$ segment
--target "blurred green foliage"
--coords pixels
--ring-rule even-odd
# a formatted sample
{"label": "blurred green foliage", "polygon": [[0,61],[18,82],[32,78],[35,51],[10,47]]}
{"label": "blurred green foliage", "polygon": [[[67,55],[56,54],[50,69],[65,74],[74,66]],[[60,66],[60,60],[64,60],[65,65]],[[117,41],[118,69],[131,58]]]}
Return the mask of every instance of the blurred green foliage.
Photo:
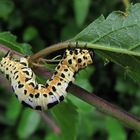
{"label": "blurred green foliage", "polygon": [[[24,54],[29,54],[34,53],[44,48],[48,45],[63,41],[72,38],[93,21],[102,14],[106,16],[113,11],[118,10],[124,10],[125,8],[121,0],[116,0],[111,1],[105,0],[91,1],[93,0],[74,0],[70,1],[66,0],[52,0],[48,1],[44,0],[32,0],[28,1],[18,0],[0,0],[0,41],[11,48]],[[49,116],[51,116],[61,129],[61,134],[55,134],[48,124],[44,123],[44,121],[37,112],[26,108],[23,108],[16,98],[7,91],[3,84],[1,84],[0,89],[1,96],[0,101],[0,139],[3,140],[25,139],[40,140],[72,140],[76,139],[85,140],[140,140],[140,134],[135,132],[130,129],[126,128],[119,122],[101,113],[93,107],[71,95],[69,95],[67,100],[61,104],[46,112]],[[140,116],[140,90],[137,84],[132,81],[128,76],[126,76],[122,69],[110,62],[106,64],[100,57],[96,56],[94,66],[89,67],[79,72],[76,77],[76,84],[78,84],[89,91],[95,93],[99,96],[111,102],[120,106],[127,111],[133,113],[138,116]],[[4,31],[9,31],[15,35],[14,36],[8,32],[2,32]],[[134,3],[139,1],[130,1]],[[20,41],[25,43],[16,43]]]}

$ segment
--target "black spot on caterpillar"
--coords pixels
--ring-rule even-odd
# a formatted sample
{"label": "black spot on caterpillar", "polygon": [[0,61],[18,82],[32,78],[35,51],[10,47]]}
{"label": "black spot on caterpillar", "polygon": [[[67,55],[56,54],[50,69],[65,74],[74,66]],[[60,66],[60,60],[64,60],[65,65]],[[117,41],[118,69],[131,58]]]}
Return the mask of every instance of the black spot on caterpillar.
{"label": "black spot on caterpillar", "polygon": [[77,48],[75,49],[68,49],[66,50],[62,59],[56,68],[54,73],[50,80],[47,81],[45,86],[41,84],[37,83],[35,74],[34,73],[30,67],[29,69],[28,63],[28,59],[24,57],[21,57],[20,60],[16,61],[11,58],[10,52],[7,53],[5,57],[3,57],[0,63],[0,69],[10,81],[11,83],[12,88],[18,100],[24,105],[37,110],[43,110],[48,109],[54,106],[60,102],[64,100],[64,98],[67,94],[67,90],[69,89],[70,85],[74,80],[74,77],[78,70],[84,68],[89,64],[93,63],[93,52],[87,49],[83,49]]}

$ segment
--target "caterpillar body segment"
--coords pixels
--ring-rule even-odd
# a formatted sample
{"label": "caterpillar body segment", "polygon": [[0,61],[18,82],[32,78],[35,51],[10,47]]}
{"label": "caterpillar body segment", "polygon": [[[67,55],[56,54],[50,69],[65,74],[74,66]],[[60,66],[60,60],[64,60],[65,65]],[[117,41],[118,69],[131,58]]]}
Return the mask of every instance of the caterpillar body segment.
{"label": "caterpillar body segment", "polygon": [[25,57],[21,57],[18,61],[11,58],[10,52],[8,52],[6,56],[1,59],[0,63],[0,70],[5,74],[6,78],[10,81],[13,91],[20,102],[25,105],[31,108],[39,110],[45,110],[50,108],[62,101],[63,101],[66,95],[67,95],[67,91],[71,83],[74,82],[75,77],[74,79],[76,73],[81,69],[92,63],[93,63],[92,51],[85,49],[75,48],[77,49],[68,49],[66,50],[62,59],[59,63],[55,70],[55,71],[51,79],[47,80],[46,85],[40,84],[36,81],[36,76],[30,67],[29,68],[28,59]]}

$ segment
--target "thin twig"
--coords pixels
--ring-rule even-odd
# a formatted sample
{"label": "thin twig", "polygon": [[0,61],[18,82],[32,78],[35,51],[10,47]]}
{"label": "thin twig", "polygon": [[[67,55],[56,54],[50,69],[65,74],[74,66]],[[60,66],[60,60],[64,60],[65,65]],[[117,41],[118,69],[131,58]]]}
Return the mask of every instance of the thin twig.
{"label": "thin twig", "polygon": [[[78,46],[75,45],[78,45],[77,42],[71,42],[69,41],[71,40],[67,41],[55,44],[51,45],[48,47],[40,51],[35,54],[34,54],[31,56],[29,61],[31,61],[31,62],[36,60],[44,56],[45,55],[49,54],[53,52],[55,52],[59,50],[71,47],[71,48],[76,47]],[[86,43],[80,43],[80,46],[79,47],[85,47]]]}
{"label": "thin twig", "polygon": [[46,67],[42,64],[39,64],[39,63],[32,62],[32,65],[38,67]]}
{"label": "thin twig", "polygon": [[[106,46],[106,47],[102,45],[97,44],[87,43],[79,41],[78,43],[78,47],[81,48],[92,48],[90,49],[105,51],[112,52],[120,54],[131,55],[140,57],[140,53],[131,51],[126,49],[121,48],[111,47],[111,48]],[[29,60],[32,64],[32,61],[36,61],[40,58],[41,58],[45,55],[47,55],[51,53],[56,52],[59,50],[67,48],[70,46],[71,48],[75,48],[76,46],[76,42],[64,42],[56,44],[55,44],[48,47],[44,49],[43,49],[35,54],[32,55],[32,57],[31,55]]]}
{"label": "thin twig", "polygon": [[49,123],[49,125],[53,130],[55,134],[60,134],[61,131],[57,124],[53,121],[55,120],[51,120],[53,119],[50,117],[45,113],[41,111],[38,111],[38,112],[43,119],[48,125]]}
{"label": "thin twig", "polygon": [[[4,45],[0,44],[0,55],[4,55],[9,51],[11,50],[11,49],[7,47]],[[20,58],[18,57],[24,56],[22,54],[13,50],[12,49],[12,54],[15,58]]]}
{"label": "thin twig", "polygon": [[48,59],[40,58],[40,61],[48,63],[51,63],[60,62],[60,60]]}
{"label": "thin twig", "polygon": [[128,9],[130,5],[130,1],[128,0],[122,0],[123,3],[125,7],[125,8],[127,12],[127,8]]}
{"label": "thin twig", "polygon": [[5,77],[3,76],[5,75],[0,74],[0,86],[8,90],[9,91],[11,91],[12,88],[10,87],[9,83]]}

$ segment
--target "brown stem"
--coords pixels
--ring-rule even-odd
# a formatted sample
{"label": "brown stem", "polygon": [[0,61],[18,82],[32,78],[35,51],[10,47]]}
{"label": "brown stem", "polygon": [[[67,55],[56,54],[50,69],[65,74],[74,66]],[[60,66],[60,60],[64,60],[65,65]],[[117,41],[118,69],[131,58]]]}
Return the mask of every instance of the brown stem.
{"label": "brown stem", "polygon": [[55,120],[51,120],[53,119],[51,118],[47,115],[46,114],[46,113],[39,111],[38,112],[43,119],[48,125],[49,123],[49,126],[53,129],[54,133],[58,134],[62,131],[60,129],[54,121]]}
{"label": "brown stem", "polygon": [[11,88],[9,84],[9,80],[8,82],[7,79],[3,76],[5,75],[0,74],[0,86],[8,90],[9,91],[11,91]]}
{"label": "brown stem", "polygon": [[98,97],[94,94],[89,93],[85,90],[80,87],[76,86],[77,85],[72,85],[69,90],[70,90],[71,93],[81,99],[90,104],[94,106],[100,111],[108,115],[113,117],[122,122],[130,128],[140,132],[140,119],[130,114],[129,114],[125,111],[124,111],[118,107]]}
{"label": "brown stem", "polygon": [[[0,55],[4,55],[10,50],[12,50],[4,45],[0,44]],[[17,52],[13,50],[12,51],[12,55],[17,58],[22,57],[20,56],[24,56],[22,54]]]}

